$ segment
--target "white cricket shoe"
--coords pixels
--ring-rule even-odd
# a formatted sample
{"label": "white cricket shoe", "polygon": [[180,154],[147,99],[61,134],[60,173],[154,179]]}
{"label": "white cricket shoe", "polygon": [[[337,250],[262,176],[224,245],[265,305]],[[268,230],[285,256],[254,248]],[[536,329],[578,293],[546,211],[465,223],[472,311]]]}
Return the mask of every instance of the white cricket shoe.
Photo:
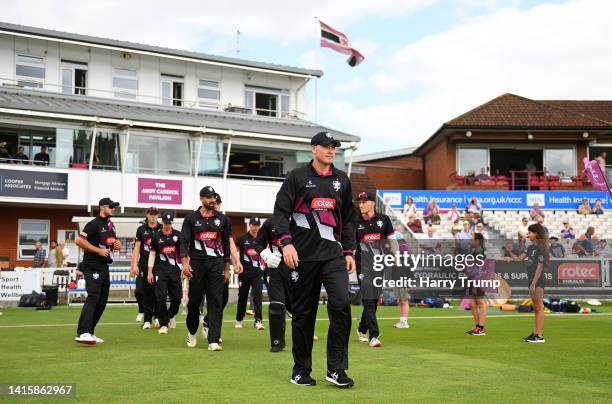
{"label": "white cricket shoe", "polygon": [[243,326],[242,321],[236,321],[235,323],[235,327],[236,329],[240,329],[244,327]]}
{"label": "white cricket shoe", "polygon": [[173,318],[169,319],[169,321],[168,328],[173,329],[177,328],[176,327],[176,320]]}
{"label": "white cricket shoe", "polygon": [[89,333],[84,333],[74,338],[76,342],[85,344],[94,345],[96,344],[96,339]]}
{"label": "white cricket shoe", "polygon": [[196,347],[197,343],[197,340],[196,335],[193,335],[188,333],[186,340],[187,344],[187,346],[191,348]]}
{"label": "white cricket shoe", "polygon": [[265,330],[265,328],[262,322],[261,321],[257,321],[254,325],[254,328],[255,326],[256,330],[261,331]]}
{"label": "white cricket shoe", "polygon": [[103,339],[98,337],[94,335],[91,336],[96,340],[96,344],[100,344],[105,342],[104,341]]}
{"label": "white cricket shoe", "polygon": [[367,334],[363,333],[361,333],[358,329],[357,332],[359,342],[368,342],[369,340]]}
{"label": "white cricket shoe", "polygon": [[168,334],[168,327],[164,326],[161,326],[159,330],[158,329],[158,334]]}
{"label": "white cricket shoe", "polygon": [[217,343],[210,343],[208,346],[208,350],[211,351],[222,351],[223,349],[221,345]]}
{"label": "white cricket shoe", "polygon": [[144,313],[138,313],[137,317],[136,318],[136,322],[143,322],[144,318]]}
{"label": "white cricket shoe", "polygon": [[160,327],[160,323],[158,319],[156,318],[155,317],[154,324],[154,328],[159,329]]}
{"label": "white cricket shoe", "polygon": [[407,322],[399,322],[393,325],[394,328],[403,329],[411,328]]}
{"label": "white cricket shoe", "polygon": [[149,322],[145,322],[142,327],[143,330],[148,329],[152,328],[151,327],[151,323]]}
{"label": "white cricket shoe", "polygon": [[376,337],[374,337],[370,340],[369,345],[369,346],[374,348],[381,347],[382,345],[381,341]]}

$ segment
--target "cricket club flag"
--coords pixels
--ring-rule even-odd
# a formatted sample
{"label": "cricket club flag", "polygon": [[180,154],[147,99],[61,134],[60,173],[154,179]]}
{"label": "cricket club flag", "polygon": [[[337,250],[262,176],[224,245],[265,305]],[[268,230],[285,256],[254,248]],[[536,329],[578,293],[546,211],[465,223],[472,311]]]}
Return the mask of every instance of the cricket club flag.
{"label": "cricket club flag", "polygon": [[586,156],[583,160],[585,166],[584,173],[591,183],[594,188],[603,191],[607,192],[612,196],[612,191],[609,186],[606,178],[601,168],[596,160],[589,161],[589,160]]}
{"label": "cricket club flag", "polygon": [[347,59],[347,63],[352,67],[356,66],[364,60],[364,56],[362,54],[352,47],[347,37],[341,32],[334,29],[320,20],[321,36],[320,45],[334,50],[338,52],[346,54],[351,56]]}

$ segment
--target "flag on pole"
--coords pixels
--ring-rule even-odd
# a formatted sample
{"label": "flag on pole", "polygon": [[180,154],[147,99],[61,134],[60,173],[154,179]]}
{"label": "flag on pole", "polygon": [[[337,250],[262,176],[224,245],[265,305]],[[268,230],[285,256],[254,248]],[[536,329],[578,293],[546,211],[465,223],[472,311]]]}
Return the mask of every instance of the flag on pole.
{"label": "flag on pole", "polygon": [[585,166],[584,173],[591,183],[594,188],[603,191],[607,192],[612,196],[612,192],[608,184],[605,176],[602,171],[600,166],[596,160],[589,160],[586,156],[583,160]]}
{"label": "flag on pole", "polygon": [[348,64],[353,67],[358,65],[364,60],[364,56],[362,54],[352,47],[347,37],[341,32],[333,28],[319,20],[321,31],[321,36],[320,45],[334,50],[338,52],[346,54],[351,56],[347,60]]}

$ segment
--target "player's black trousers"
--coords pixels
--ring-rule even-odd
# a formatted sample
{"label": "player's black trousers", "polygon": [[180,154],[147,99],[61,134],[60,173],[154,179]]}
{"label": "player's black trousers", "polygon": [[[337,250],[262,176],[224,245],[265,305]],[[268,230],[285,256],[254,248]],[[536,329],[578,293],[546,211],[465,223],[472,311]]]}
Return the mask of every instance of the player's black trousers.
{"label": "player's black trousers", "polygon": [[238,321],[242,321],[245,315],[249,292],[252,288],[252,293],[254,301],[254,315],[255,321],[262,321],[262,271],[258,268],[252,268],[246,269],[239,275],[239,280],[238,301],[236,319]]}
{"label": "player's black trousers", "polygon": [[[178,313],[182,296],[181,271],[175,267],[163,264],[159,264],[154,269],[155,281],[154,285],[156,301],[156,314],[161,326],[168,326],[169,319],[173,317]],[[170,300],[170,307],[167,306],[167,300],[168,296]]]}
{"label": "player's black trousers", "polygon": [[190,334],[195,335],[198,329],[199,323],[199,308],[203,298],[203,294],[206,293],[206,297],[209,329],[208,334],[208,343],[219,343],[221,324],[223,287],[224,279],[223,272],[225,264],[223,259],[211,259],[203,260],[191,258],[192,276],[189,281],[189,286],[187,314],[186,324]]}
{"label": "player's black trousers", "polygon": [[155,292],[155,286],[148,283],[147,279],[148,269],[146,266],[139,266],[139,273],[135,281],[136,287],[135,295],[138,303],[139,313],[144,313],[144,322],[152,322],[152,318],[155,312],[156,299]]}
{"label": "player's black trousers", "polygon": [[333,259],[325,261],[307,262],[301,261],[295,270],[290,270],[291,287],[293,356],[294,360],[293,374],[304,373],[310,374],[312,367],[312,349],[314,332],[319,299],[322,283],[325,288],[328,298],[327,308],[329,319],[327,346],[327,370],[348,370],[348,346],[351,324],[351,319],[348,278],[344,256]]}
{"label": "player's black trousers", "polygon": [[103,313],[107,304],[110,286],[110,276],[108,266],[94,266],[82,263],[80,269],[84,276],[86,284],[87,298],[82,308],[77,330],[77,336],[86,333],[94,334],[95,328]]}

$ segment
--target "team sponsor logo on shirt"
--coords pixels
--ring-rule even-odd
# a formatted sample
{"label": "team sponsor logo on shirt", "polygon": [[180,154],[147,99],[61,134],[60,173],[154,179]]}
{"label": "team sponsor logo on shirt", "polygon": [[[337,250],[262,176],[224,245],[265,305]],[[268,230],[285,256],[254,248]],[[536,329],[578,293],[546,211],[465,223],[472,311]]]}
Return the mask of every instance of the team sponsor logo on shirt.
{"label": "team sponsor logo on shirt", "polygon": [[366,241],[379,240],[381,239],[381,234],[379,233],[372,233],[370,234],[365,234],[362,238],[362,240]]}
{"label": "team sponsor logo on shirt", "polygon": [[313,184],[312,180],[308,180],[308,181],[305,187],[308,188],[315,188],[316,186],[316,184]]}
{"label": "team sponsor logo on shirt", "polygon": [[147,237],[145,240],[145,244],[148,245],[152,244],[151,243],[151,237]]}
{"label": "team sponsor logo on shirt", "polygon": [[199,233],[198,233],[196,238],[199,240],[203,241],[212,240],[216,240],[218,235],[218,232],[201,232]]}
{"label": "team sponsor logo on shirt", "polygon": [[175,253],[176,251],[176,246],[164,246],[161,252],[165,254],[171,253]]}
{"label": "team sponsor logo on shirt", "polygon": [[104,243],[104,244],[109,245],[110,245],[114,244],[117,239],[114,237],[107,237]]}
{"label": "team sponsor logo on shirt", "polygon": [[311,209],[322,210],[331,210],[335,209],[336,204],[336,200],[332,198],[314,198],[311,202]]}

